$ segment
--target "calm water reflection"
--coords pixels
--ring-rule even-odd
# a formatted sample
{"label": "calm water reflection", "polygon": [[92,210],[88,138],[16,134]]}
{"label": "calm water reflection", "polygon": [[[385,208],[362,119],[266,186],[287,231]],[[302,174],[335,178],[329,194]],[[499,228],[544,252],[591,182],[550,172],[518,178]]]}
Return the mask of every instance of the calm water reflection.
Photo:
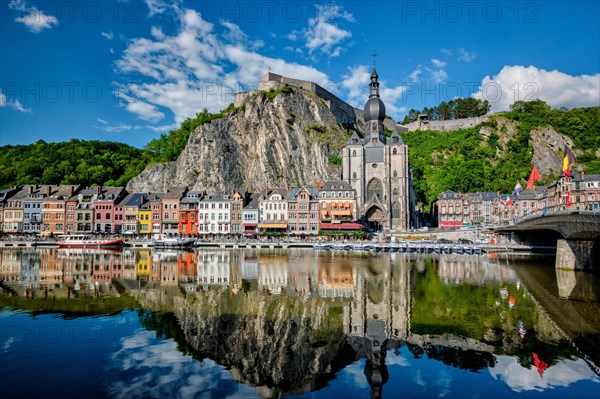
{"label": "calm water reflection", "polygon": [[0,350],[2,397],[30,397],[37,395],[60,397],[283,397],[466,397],[600,397],[597,342],[600,337],[599,284],[595,276],[553,270],[551,259],[521,261],[470,256],[429,256],[393,253],[363,255],[302,250],[202,250],[194,252],[135,250],[114,251],[90,250],[25,249],[0,251]]}

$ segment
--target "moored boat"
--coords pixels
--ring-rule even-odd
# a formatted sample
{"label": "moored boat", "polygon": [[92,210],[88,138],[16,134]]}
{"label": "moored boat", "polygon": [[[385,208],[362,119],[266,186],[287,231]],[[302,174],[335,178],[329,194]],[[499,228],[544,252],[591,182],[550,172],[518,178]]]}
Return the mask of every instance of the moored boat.
{"label": "moored boat", "polygon": [[175,237],[167,237],[164,235],[156,236],[152,242],[155,248],[166,247],[188,247],[193,245],[195,241],[194,239],[186,239]]}
{"label": "moored boat", "polygon": [[60,247],[83,248],[94,248],[117,247],[123,244],[123,239],[105,238],[93,238],[87,234],[74,234],[70,235],[60,235],[56,243]]}

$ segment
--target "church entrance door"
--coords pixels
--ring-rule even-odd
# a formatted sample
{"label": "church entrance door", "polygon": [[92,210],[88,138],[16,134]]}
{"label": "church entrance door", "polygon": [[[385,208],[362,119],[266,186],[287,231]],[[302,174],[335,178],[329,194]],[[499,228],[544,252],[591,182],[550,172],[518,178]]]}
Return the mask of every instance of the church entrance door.
{"label": "church entrance door", "polygon": [[370,230],[375,231],[381,231],[383,223],[384,217],[383,212],[380,208],[376,206],[372,206],[367,212],[365,216],[366,218],[367,226]]}

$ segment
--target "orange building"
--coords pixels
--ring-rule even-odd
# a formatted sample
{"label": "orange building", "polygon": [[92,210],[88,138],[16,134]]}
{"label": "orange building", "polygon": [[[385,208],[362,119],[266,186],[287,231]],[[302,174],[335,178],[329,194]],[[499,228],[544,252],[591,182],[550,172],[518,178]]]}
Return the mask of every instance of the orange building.
{"label": "orange building", "polygon": [[67,232],[66,225],[66,203],[69,198],[73,197],[76,193],[80,191],[81,186],[77,185],[63,185],[59,186],[49,186],[49,195],[42,200],[42,235],[51,235],[64,234]]}
{"label": "orange building", "polygon": [[198,233],[198,206],[203,194],[199,191],[190,191],[180,200],[179,219],[179,234],[184,235],[194,235]]}
{"label": "orange building", "polygon": [[334,223],[342,221],[351,221],[356,220],[356,206],[355,191],[348,183],[340,181],[329,181],[319,187],[319,197],[320,221],[330,221]]}

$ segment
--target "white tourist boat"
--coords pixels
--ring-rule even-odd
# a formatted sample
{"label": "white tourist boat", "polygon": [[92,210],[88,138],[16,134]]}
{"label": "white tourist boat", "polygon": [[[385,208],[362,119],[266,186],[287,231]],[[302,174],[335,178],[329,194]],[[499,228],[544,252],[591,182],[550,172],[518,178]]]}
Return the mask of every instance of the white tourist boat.
{"label": "white tourist boat", "polygon": [[195,241],[194,239],[186,239],[175,237],[168,237],[164,234],[154,235],[153,244],[154,248],[167,247],[188,247],[193,245]]}
{"label": "white tourist boat", "polygon": [[62,235],[58,237],[56,244],[60,247],[83,248],[117,247],[123,244],[123,239],[105,238],[93,238],[88,234],[73,234],[71,235]]}

